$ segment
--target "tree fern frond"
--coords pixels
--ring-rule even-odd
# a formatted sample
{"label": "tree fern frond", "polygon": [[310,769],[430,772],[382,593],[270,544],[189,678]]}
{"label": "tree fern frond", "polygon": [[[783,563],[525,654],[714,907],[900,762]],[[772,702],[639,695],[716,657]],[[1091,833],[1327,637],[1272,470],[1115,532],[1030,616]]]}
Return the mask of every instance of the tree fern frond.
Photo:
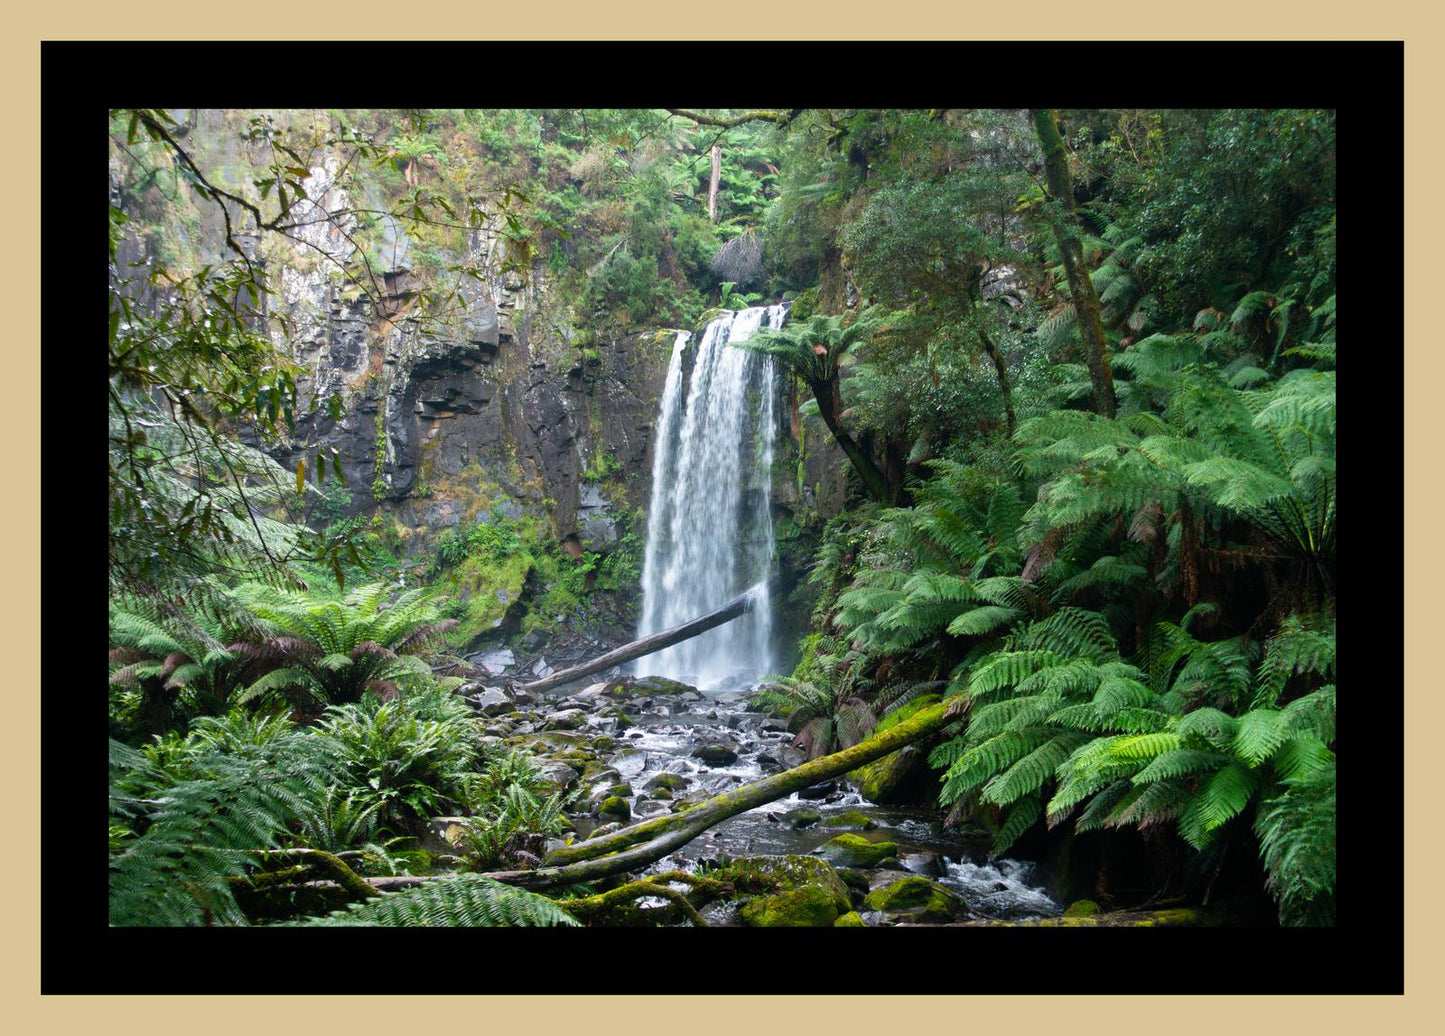
{"label": "tree fern frond", "polygon": [[1180,834],[1196,849],[1202,849],[1211,839],[1213,832],[1242,811],[1258,788],[1258,779],[1249,769],[1238,763],[1232,763],[1217,772],[1197,793],[1179,821]]}

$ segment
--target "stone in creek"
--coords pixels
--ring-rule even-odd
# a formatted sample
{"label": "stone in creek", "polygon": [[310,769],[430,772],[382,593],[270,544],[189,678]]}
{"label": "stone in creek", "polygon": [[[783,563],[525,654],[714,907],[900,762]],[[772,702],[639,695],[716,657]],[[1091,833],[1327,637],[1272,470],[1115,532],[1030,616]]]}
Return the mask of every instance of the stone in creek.
{"label": "stone in creek", "polygon": [[768,769],[781,769],[782,766],[778,759],[767,753],[760,753],[756,758],[757,763],[761,768]]}
{"label": "stone in creek", "polygon": [[692,782],[685,775],[667,772],[657,774],[648,780],[644,786],[645,790],[651,791],[661,788],[671,791],[679,791],[684,789]]}
{"label": "stone in creek", "polygon": [[558,790],[565,791],[575,784],[580,775],[579,771],[564,763],[556,762],[543,763],[539,768],[539,773],[543,780],[555,786]]}
{"label": "stone in creek", "polygon": [[816,809],[797,809],[788,815],[790,826],[797,831],[815,825],[822,819],[821,815]]}
{"label": "stone in creek", "polygon": [[582,709],[566,709],[548,714],[543,721],[546,729],[574,730],[580,727],[586,722],[587,714]]}
{"label": "stone in creek", "polygon": [[639,817],[656,815],[668,812],[668,803],[651,799],[642,799],[637,802],[634,814]]}
{"label": "stone in creek", "polygon": [[826,827],[841,828],[853,830],[873,830],[879,827],[878,822],[857,810],[850,810],[843,813],[828,817],[823,822]]}
{"label": "stone in creek", "polygon": [[906,920],[927,923],[946,923],[969,913],[967,905],[957,893],[923,877],[914,875],[873,890],[865,899],[864,906],[870,910],[880,912],[885,920],[892,922]]}
{"label": "stone in creek", "polygon": [[719,742],[714,742],[699,746],[691,752],[691,756],[700,759],[710,766],[722,766],[729,765],[737,761],[738,757],[737,746]]}
{"label": "stone in creek", "polygon": [[897,851],[897,844],[893,842],[871,842],[858,834],[844,834],[831,839],[813,852],[821,854],[829,863],[839,866],[858,867],[873,867],[886,858],[894,857]]}
{"label": "stone in creek", "polygon": [[613,817],[625,821],[631,818],[631,808],[626,798],[615,795],[606,798],[599,804],[597,812],[600,817]]}
{"label": "stone in creek", "polygon": [[473,656],[473,660],[478,667],[488,675],[493,676],[501,675],[508,668],[514,665],[516,661],[514,653],[508,648],[499,648],[477,656]]}
{"label": "stone in creek", "polygon": [[646,767],[649,753],[641,751],[629,751],[622,753],[610,760],[610,765],[618,771],[623,777],[630,778],[641,774]]}
{"label": "stone in creek", "polygon": [[899,858],[904,868],[914,873],[928,877],[940,877],[946,872],[939,853],[925,850],[920,852],[903,854]]}
{"label": "stone in creek", "polygon": [[689,692],[695,692],[695,688],[681,682],[657,676],[649,676],[636,681],[633,693],[641,693],[665,695],[682,694]]}
{"label": "stone in creek", "polygon": [[512,697],[498,687],[486,687],[481,691],[473,696],[469,700],[476,709],[484,715],[491,717],[495,717],[516,711],[517,706]]}
{"label": "stone in creek", "polygon": [[798,798],[811,800],[822,799],[834,791],[836,788],[835,782],[829,781],[800,790],[796,793]]}

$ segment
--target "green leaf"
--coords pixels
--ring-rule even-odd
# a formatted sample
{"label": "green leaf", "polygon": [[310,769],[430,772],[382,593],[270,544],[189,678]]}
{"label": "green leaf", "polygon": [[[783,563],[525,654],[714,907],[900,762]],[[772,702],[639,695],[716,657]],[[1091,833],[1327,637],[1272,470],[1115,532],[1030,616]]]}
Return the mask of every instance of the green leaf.
{"label": "green leaf", "polygon": [[297,494],[303,493],[305,485],[305,480],[306,460],[303,458],[297,461],[295,490]]}

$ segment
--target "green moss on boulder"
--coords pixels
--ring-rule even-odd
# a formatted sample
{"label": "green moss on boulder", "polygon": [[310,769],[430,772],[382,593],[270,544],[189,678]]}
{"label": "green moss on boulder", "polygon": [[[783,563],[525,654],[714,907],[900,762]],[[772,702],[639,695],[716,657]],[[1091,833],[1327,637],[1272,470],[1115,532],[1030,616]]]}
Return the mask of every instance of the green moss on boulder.
{"label": "green moss on boulder", "polygon": [[739,910],[743,924],[754,927],[824,927],[833,925],[839,916],[852,910],[847,889],[832,868],[822,860],[804,856],[752,857],[735,860],[712,877],[730,881],[740,892],[756,894]]}
{"label": "green moss on boulder", "polygon": [[841,834],[825,843],[817,850],[828,863],[847,867],[873,867],[885,858],[896,855],[898,847],[896,843],[887,841],[872,842],[858,834]]}
{"label": "green moss on boulder", "polygon": [[1100,908],[1097,902],[1087,899],[1081,899],[1073,902],[1063,911],[1063,916],[1067,917],[1090,916],[1100,913]]}
{"label": "green moss on boulder", "polygon": [[855,911],[851,911],[841,915],[833,922],[833,927],[867,927],[859,913]]}
{"label": "green moss on boulder", "polygon": [[855,830],[873,830],[879,827],[878,822],[857,810],[850,810],[826,819],[822,822],[826,827],[845,828]]}
{"label": "green moss on boulder", "polygon": [[945,887],[920,876],[911,876],[874,890],[864,900],[864,907],[889,915],[890,919],[903,917],[927,923],[947,923],[967,910],[962,898]]}
{"label": "green moss on boulder", "polygon": [[631,809],[627,799],[620,796],[615,795],[608,797],[602,801],[598,808],[598,816],[603,817],[613,817],[624,821],[631,818]]}

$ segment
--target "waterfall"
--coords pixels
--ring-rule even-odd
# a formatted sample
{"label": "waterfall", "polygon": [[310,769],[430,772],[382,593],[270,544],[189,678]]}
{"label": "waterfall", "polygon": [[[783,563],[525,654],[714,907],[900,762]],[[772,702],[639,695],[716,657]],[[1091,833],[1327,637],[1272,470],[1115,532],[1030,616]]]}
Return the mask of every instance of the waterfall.
{"label": "waterfall", "polygon": [[[767,576],[774,549],[770,494],[773,453],[775,378],[770,360],[728,345],[748,338],[766,321],[769,328],[781,327],[787,308],[782,305],[727,313],[707,325],[687,373],[689,334],[680,332],[674,343],[656,429],[651,503],[643,576],[643,609],[638,636],[661,631],[712,611]],[[771,668],[771,607],[764,594],[751,612],[718,628],[638,661],[637,674],[660,675],[707,687],[761,676]]]}

